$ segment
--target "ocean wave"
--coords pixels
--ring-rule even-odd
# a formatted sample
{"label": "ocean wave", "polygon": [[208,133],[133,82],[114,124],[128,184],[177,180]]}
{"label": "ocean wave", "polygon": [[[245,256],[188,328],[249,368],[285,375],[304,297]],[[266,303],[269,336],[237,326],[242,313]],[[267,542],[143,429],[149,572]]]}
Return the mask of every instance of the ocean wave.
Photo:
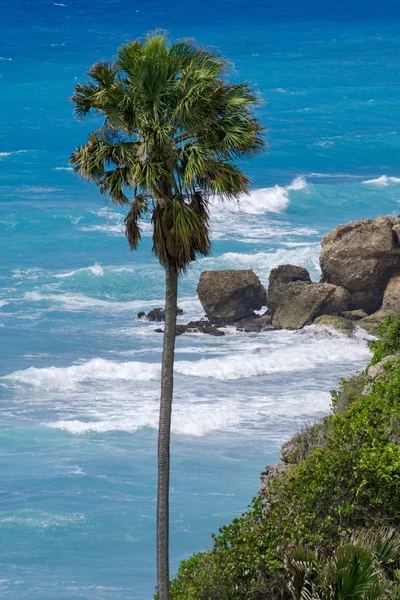
{"label": "ocean wave", "polygon": [[[195,361],[176,361],[175,368],[177,373],[187,376],[228,381],[280,373],[287,373],[311,370],[323,364],[333,364],[349,361],[368,359],[370,353],[363,340],[358,339],[350,340],[344,336],[316,335],[313,329],[307,328],[294,337],[291,335],[291,345],[281,348],[272,348],[267,346],[242,352],[231,353],[221,357],[202,359]],[[95,358],[83,363],[65,367],[30,368],[14,372],[1,378],[4,380],[50,390],[74,389],[80,384],[88,382],[136,381],[146,381],[157,380],[160,375],[160,364],[134,361],[120,362],[99,358]]]}
{"label": "ocean wave", "polygon": [[53,366],[45,368],[41,368],[31,367],[27,369],[14,372],[6,376],[2,377],[2,379],[14,382],[48,390],[73,390],[80,384],[88,382],[101,381],[148,381],[154,379],[158,379],[160,375],[160,365],[142,362],[117,362],[99,358],[95,358],[80,364],[67,367],[57,367]]}
{"label": "ocean wave", "polygon": [[[321,391],[317,393],[302,392],[272,396],[247,394],[245,398],[240,394],[232,393],[231,397],[224,396],[201,398],[186,391],[185,394],[175,394],[171,428],[173,434],[182,436],[199,437],[218,431],[231,432],[254,435],[257,430],[263,433],[266,422],[304,417],[305,419],[326,413],[330,403],[330,393]],[[157,394],[152,400],[147,399],[137,404],[127,403],[114,408],[113,412],[103,410],[97,411],[96,419],[81,417],[69,420],[63,419],[42,423],[48,427],[61,430],[77,435],[118,431],[133,433],[143,428],[158,429],[159,405]]]}
{"label": "ocean wave", "polygon": [[54,277],[59,278],[66,278],[71,277],[77,274],[78,273],[84,272],[88,272],[95,276],[103,276],[104,274],[104,270],[102,266],[96,263],[93,265],[88,267],[82,268],[72,271],[65,273],[59,273],[54,275]]}
{"label": "ocean wave", "polygon": [[147,301],[139,300],[122,302],[95,298],[81,294],[62,294],[42,293],[34,291],[24,293],[24,299],[31,302],[45,302],[50,301],[62,306],[62,309],[68,311],[77,311],[95,309],[105,309],[112,312],[129,311],[137,310],[146,307],[160,306],[163,300],[153,300]]}
{"label": "ocean wave", "polygon": [[238,202],[223,202],[217,198],[211,202],[211,212],[216,213],[220,212],[235,213],[239,212],[248,214],[257,215],[268,213],[281,213],[286,209],[289,203],[289,192],[303,190],[307,187],[307,182],[303,177],[299,177],[293,180],[291,184],[285,187],[277,185],[270,188],[264,188],[252,190],[249,195],[243,195]]}
{"label": "ocean wave", "polygon": [[221,358],[203,359],[193,362],[179,360],[176,364],[176,371],[180,374],[193,377],[217,379],[222,381],[243,379],[281,373],[291,373],[311,370],[325,364],[339,364],[348,360],[353,362],[356,355],[359,360],[367,360],[370,356],[370,352],[360,340],[345,340],[341,338],[338,344],[338,339],[318,339],[303,345],[299,337],[299,344],[294,347],[272,350],[265,348],[258,354],[252,353]]}
{"label": "ocean wave", "polygon": [[54,170],[57,171],[73,171],[73,168],[71,167],[55,167]]}
{"label": "ocean wave", "polygon": [[400,183],[400,179],[399,177],[395,177],[383,175],[379,177],[374,179],[368,180],[361,182],[364,184],[374,185],[381,186],[387,186],[391,183]]}
{"label": "ocean wave", "polygon": [[0,308],[1,308],[6,305],[10,303],[9,302],[5,300],[0,300]]}
{"label": "ocean wave", "polygon": [[[3,158],[5,158],[13,155],[26,153],[29,152],[33,152],[30,150],[16,150],[18,151],[0,152],[0,159]],[[5,60],[4,58],[3,60]]]}

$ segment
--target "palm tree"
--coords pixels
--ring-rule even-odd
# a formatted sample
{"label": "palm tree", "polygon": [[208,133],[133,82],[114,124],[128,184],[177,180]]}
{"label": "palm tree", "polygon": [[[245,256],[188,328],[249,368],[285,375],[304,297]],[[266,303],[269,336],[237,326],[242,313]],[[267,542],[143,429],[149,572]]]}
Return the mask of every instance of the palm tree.
{"label": "palm tree", "polygon": [[250,181],[232,160],[242,157],[249,157],[263,150],[262,128],[252,112],[259,99],[247,83],[235,84],[227,83],[224,78],[228,65],[220,56],[189,41],[170,42],[163,32],[154,32],[143,41],[137,40],[118,49],[116,61],[96,63],[88,72],[89,82],[77,84],[72,99],[77,117],[82,119],[91,112],[101,117],[101,126],[88,136],[88,141],[73,152],[70,161],[77,173],[98,185],[101,193],[117,204],[130,206],[125,221],[127,238],[131,249],[136,249],[141,237],[140,221],[149,214],[153,228],[153,251],[164,268],[166,293],[158,449],[157,554],[157,577],[159,600],[169,600],[169,498],[170,442],[178,278],[198,255],[204,256],[210,253],[209,203],[212,196],[217,195],[222,199],[232,200],[249,191]]}
{"label": "palm tree", "polygon": [[300,546],[294,549],[285,556],[285,567],[289,577],[289,587],[293,600],[387,600],[397,598],[399,589],[396,583],[396,571],[400,557],[400,537],[395,529],[385,528],[376,531],[354,534],[349,540],[341,542],[330,560],[325,560],[317,554]]}

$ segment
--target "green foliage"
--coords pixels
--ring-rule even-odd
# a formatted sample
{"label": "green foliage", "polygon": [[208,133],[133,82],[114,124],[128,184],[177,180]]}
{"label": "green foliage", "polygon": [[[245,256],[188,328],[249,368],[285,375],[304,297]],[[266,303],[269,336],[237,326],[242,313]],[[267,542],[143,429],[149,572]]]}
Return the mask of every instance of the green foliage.
{"label": "green foliage", "polygon": [[156,32],[145,38],[124,45],[118,50],[116,61],[96,63],[88,72],[89,82],[77,84],[72,99],[76,116],[81,119],[90,114],[100,116],[103,124],[88,137],[88,141],[73,152],[70,161],[76,172],[86,179],[97,183],[102,194],[118,204],[131,205],[126,220],[126,233],[131,249],[135,249],[141,238],[140,222],[150,213],[153,226],[153,250],[163,266],[171,266],[182,272],[199,255],[208,255],[210,248],[209,223],[209,199],[216,194],[225,200],[237,199],[249,190],[250,181],[232,161],[238,158],[247,158],[263,150],[262,128],[252,112],[260,100],[247,83],[229,84],[225,79],[229,65],[217,54],[188,41],[170,42],[164,33]]}
{"label": "green foliage", "polygon": [[358,401],[367,382],[365,373],[361,373],[347,379],[341,379],[339,386],[339,390],[334,390],[331,392],[332,402],[332,409],[335,414],[343,414],[353,403]]}
{"label": "green foliage", "polygon": [[397,597],[398,587],[396,580],[395,567],[399,564],[400,554],[400,537],[394,528],[384,528],[375,531],[358,533],[341,542],[330,557],[320,555],[301,546],[291,549],[286,553],[284,562],[286,571],[288,575],[288,588],[294,600],[380,600]]}
{"label": "green foliage", "polygon": [[[172,585],[172,600],[292,600],[286,584],[288,576],[283,567],[284,548],[301,544],[324,557],[331,557],[344,540],[354,539],[355,532],[375,531],[389,524],[394,527],[400,527],[400,366],[395,362],[382,379],[375,382],[367,395],[362,395],[366,376],[362,374],[341,383],[340,390],[333,398],[334,412],[320,423],[298,434],[293,441],[296,458],[286,473],[269,483],[265,496],[254,499],[247,513],[221,529],[209,551],[196,555],[183,563]],[[374,363],[397,350],[400,342],[400,320],[386,320],[381,332],[381,337],[374,345]],[[389,557],[385,567],[393,583],[399,577],[397,560]],[[386,592],[382,598],[396,598],[397,592]],[[382,562],[386,549],[377,550]],[[364,596],[349,596],[356,599]]]}
{"label": "green foliage", "polygon": [[371,363],[372,365],[378,363],[386,356],[400,352],[400,317],[394,318],[391,316],[387,316],[379,326],[379,336],[377,340],[372,341],[369,345],[374,354]]}

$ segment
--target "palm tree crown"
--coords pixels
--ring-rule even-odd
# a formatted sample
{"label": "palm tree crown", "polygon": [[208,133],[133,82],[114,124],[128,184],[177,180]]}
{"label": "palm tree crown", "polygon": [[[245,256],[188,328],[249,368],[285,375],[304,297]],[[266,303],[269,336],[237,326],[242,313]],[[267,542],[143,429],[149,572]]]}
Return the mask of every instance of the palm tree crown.
{"label": "palm tree crown", "polygon": [[98,184],[102,193],[110,197],[116,204],[131,204],[126,220],[126,234],[131,248],[135,250],[141,238],[140,221],[150,211],[153,227],[153,250],[163,266],[172,266],[179,272],[184,270],[197,254],[208,255],[210,248],[208,205],[210,197],[216,194],[225,199],[236,199],[240,194],[248,192],[250,181],[231,160],[252,155],[263,150],[262,128],[251,112],[258,99],[247,83],[229,84],[223,80],[228,65],[221,57],[188,41],[171,43],[164,33],[156,32],[143,40],[121,46],[114,62],[100,62],[89,69],[89,83],[77,84],[72,99],[76,114],[80,119],[93,112],[104,118],[103,125],[89,136],[87,143],[77,148],[71,156],[71,163],[81,176]]}

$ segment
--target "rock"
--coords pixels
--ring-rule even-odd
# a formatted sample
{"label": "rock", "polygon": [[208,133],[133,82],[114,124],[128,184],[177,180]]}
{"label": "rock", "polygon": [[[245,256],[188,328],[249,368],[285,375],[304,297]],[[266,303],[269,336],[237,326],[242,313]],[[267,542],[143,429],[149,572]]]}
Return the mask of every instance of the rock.
{"label": "rock", "polygon": [[311,283],[310,273],[305,268],[288,264],[286,265],[281,265],[273,269],[272,270],[269,277],[269,283],[267,295],[267,303],[269,311],[274,312],[286,297],[287,291],[286,284],[298,281],[302,281],[307,283]]}
{"label": "rock", "polygon": [[357,321],[366,317],[367,317],[367,313],[363,310],[361,309],[357,309],[359,310],[345,311],[341,312],[340,316],[341,316],[351,321]]}
{"label": "rock", "polygon": [[[165,310],[161,308],[156,308],[149,311],[150,312],[146,315],[144,311],[139,312],[137,316],[140,319],[144,318],[149,321],[156,322],[160,322],[165,321]],[[177,315],[181,315],[183,314],[183,310],[178,307],[177,310]]]}
{"label": "rock", "polygon": [[164,309],[160,308],[157,308],[152,310],[146,315],[146,319],[150,321],[160,322],[165,321],[165,313]]}
{"label": "rock", "polygon": [[[225,332],[221,330],[216,326],[211,324],[207,321],[193,321],[186,324],[176,324],[176,335],[179,336],[185,333],[201,333],[219,337],[220,336],[224,336]],[[165,331],[159,328],[154,331],[158,333],[162,333]]]}
{"label": "rock", "polygon": [[282,445],[281,450],[279,455],[282,461],[287,464],[295,464],[298,462],[299,452],[299,444],[297,439],[295,435],[295,437],[287,441]]}
{"label": "rock", "polygon": [[312,320],[319,312],[322,306],[335,290],[336,286],[324,283],[309,283],[302,281],[296,281],[292,283],[285,284],[285,295],[275,311],[272,321],[273,326],[282,329],[299,329]]}
{"label": "rock", "polygon": [[350,311],[359,309],[364,310],[368,315],[374,312],[378,309],[382,302],[382,298],[383,292],[380,288],[372,288],[372,289],[363,291],[351,292],[351,299],[348,307]]}
{"label": "rock", "polygon": [[400,275],[395,275],[389,282],[384,292],[382,304],[380,309],[374,313],[363,318],[358,324],[368,331],[369,333],[376,334],[378,329],[379,323],[382,322],[385,317],[389,315],[395,317],[399,316],[400,310]]}
{"label": "rock", "polygon": [[254,311],[262,308],[266,303],[266,294],[265,289],[256,275],[252,270],[220,270],[216,271],[204,271],[201,275],[197,290],[199,298],[208,318],[211,323],[226,323],[233,322],[248,316],[252,315]]}
{"label": "rock", "polygon": [[394,231],[397,237],[397,240],[400,244],[400,223],[396,223],[393,227],[393,231]]}
{"label": "rock", "polygon": [[380,310],[384,312],[387,315],[397,316],[400,311],[400,274],[392,278],[389,282],[386,288],[384,293],[382,305]]}
{"label": "rock", "polygon": [[279,462],[268,467],[263,471],[262,471],[260,476],[261,482],[260,491],[262,493],[266,492],[268,485],[272,480],[280,477],[292,469],[292,465],[283,462]]}
{"label": "rock", "polygon": [[275,329],[272,324],[272,316],[268,314],[263,314],[265,315],[247,318],[240,321],[236,324],[236,329],[243,332],[250,333],[256,333]]}
{"label": "rock", "polygon": [[329,327],[349,336],[353,335],[355,328],[354,323],[340,316],[330,315],[322,315],[315,319],[314,324],[316,325]]}
{"label": "rock", "polygon": [[373,382],[377,380],[383,376],[386,372],[386,366],[389,361],[395,361],[396,363],[400,363],[400,357],[398,354],[386,356],[383,360],[369,367],[367,374],[368,379]]}
{"label": "rock", "polygon": [[339,315],[341,312],[346,311],[349,304],[351,300],[351,296],[347,289],[339,285],[334,291],[328,298],[322,306],[320,310],[320,314],[333,315]]}
{"label": "rock", "polygon": [[382,216],[374,220],[364,219],[339,226],[333,231],[323,237],[320,261],[322,272],[322,281],[347,288],[351,293],[352,298],[349,308],[361,308],[369,312],[373,312],[379,308],[386,285],[390,278],[396,273],[400,272],[400,263],[399,244],[397,236],[393,229],[396,223],[392,216]]}

